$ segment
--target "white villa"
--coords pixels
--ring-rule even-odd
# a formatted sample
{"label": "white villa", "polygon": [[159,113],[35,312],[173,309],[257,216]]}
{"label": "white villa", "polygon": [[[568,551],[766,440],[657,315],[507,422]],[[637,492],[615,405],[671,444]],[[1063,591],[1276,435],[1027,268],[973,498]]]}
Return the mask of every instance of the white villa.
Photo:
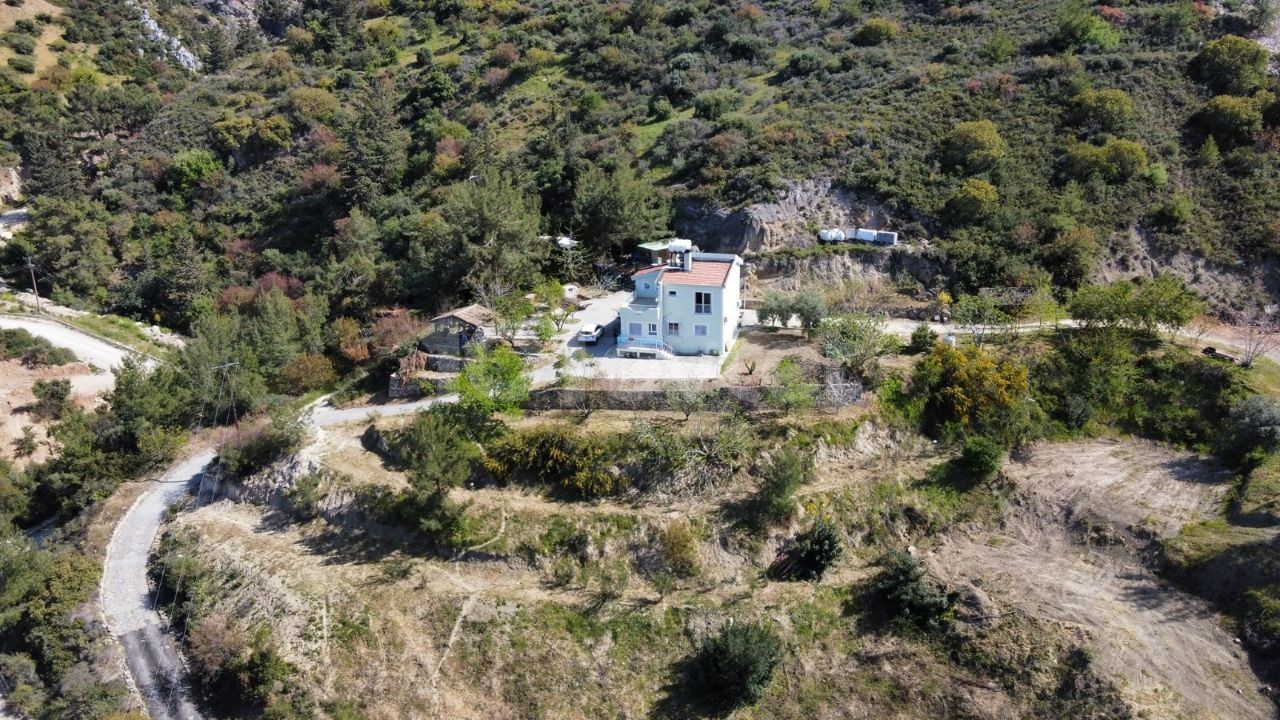
{"label": "white villa", "polygon": [[741,303],[741,276],[742,260],[738,255],[695,252],[689,240],[675,239],[668,244],[669,260],[634,273],[635,291],[630,303],[619,310],[620,324],[617,352],[622,357],[659,357],[673,355],[721,355],[731,348],[738,332]]}

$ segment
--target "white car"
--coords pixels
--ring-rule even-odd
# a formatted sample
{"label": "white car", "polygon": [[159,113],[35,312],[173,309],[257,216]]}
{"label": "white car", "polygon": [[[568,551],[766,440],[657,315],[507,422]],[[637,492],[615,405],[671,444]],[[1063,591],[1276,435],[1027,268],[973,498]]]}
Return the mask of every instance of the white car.
{"label": "white car", "polygon": [[580,344],[587,345],[595,345],[599,340],[603,332],[603,327],[594,323],[590,323],[582,326],[578,333],[578,340]]}

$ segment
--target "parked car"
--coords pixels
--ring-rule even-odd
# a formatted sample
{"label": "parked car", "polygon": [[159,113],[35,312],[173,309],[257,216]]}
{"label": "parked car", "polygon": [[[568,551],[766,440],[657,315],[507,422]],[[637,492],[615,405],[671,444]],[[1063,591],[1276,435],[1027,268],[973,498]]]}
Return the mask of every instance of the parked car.
{"label": "parked car", "polygon": [[602,326],[593,323],[589,323],[582,326],[578,333],[578,340],[581,345],[595,345],[600,339],[604,330]]}

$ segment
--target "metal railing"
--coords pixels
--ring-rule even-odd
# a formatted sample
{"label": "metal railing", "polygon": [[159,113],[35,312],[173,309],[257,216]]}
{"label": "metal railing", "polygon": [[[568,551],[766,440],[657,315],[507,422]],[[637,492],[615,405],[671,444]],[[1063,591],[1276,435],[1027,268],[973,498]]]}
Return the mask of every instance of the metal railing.
{"label": "metal railing", "polygon": [[659,351],[671,354],[675,354],[669,345],[657,338],[632,337],[627,337],[619,338],[617,345],[618,351],[639,350]]}

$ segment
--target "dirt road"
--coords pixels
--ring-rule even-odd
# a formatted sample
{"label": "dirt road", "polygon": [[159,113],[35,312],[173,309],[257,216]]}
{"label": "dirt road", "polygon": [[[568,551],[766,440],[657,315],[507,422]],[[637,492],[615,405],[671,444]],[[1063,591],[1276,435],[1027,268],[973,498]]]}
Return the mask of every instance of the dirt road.
{"label": "dirt road", "polygon": [[1147,569],[1139,558],[1143,537],[1173,535],[1188,521],[1214,516],[1227,490],[1228,475],[1212,463],[1149,443],[1102,440],[1039,445],[1025,462],[1010,462],[1005,472],[1017,488],[1000,531],[971,534],[955,533],[925,560],[932,573],[953,584],[977,583],[1007,611],[1019,611],[1084,629],[1094,642],[1098,670],[1118,683],[1125,699],[1145,716],[1229,720],[1274,720],[1276,707],[1258,690],[1262,684],[1244,653],[1206,603],[1167,584]]}

